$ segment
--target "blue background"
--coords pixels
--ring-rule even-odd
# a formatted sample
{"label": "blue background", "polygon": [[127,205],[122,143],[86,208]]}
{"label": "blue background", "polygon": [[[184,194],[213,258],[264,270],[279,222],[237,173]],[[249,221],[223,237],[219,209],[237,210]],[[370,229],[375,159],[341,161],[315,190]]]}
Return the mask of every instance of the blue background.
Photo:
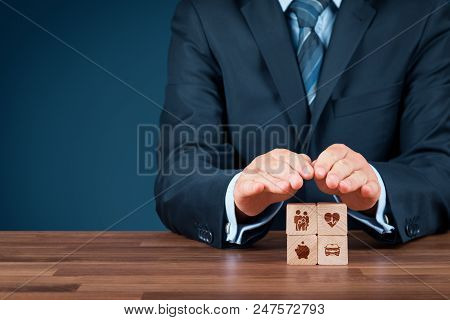
{"label": "blue background", "polygon": [[[0,230],[103,230],[153,197],[154,176],[137,176],[137,125],[142,124],[158,124],[160,110],[149,101],[119,81],[115,76],[161,105],[164,97],[167,53],[170,37],[170,22],[177,0],[107,1],[79,0],[48,0],[32,1],[4,0],[21,13],[64,41],[66,46],[0,1],[0,181],[1,187],[0,216]],[[152,202],[142,207],[125,220],[115,225],[114,230],[163,230]]]}

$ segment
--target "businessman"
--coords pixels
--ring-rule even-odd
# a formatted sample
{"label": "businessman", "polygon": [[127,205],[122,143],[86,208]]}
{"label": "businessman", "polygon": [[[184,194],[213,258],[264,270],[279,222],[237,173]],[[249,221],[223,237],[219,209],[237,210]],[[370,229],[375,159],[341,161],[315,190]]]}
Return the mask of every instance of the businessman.
{"label": "businessman", "polygon": [[[400,243],[448,229],[450,217],[450,120],[450,5],[448,1],[397,0],[181,0],[173,19],[165,106],[161,118],[161,162],[155,190],[158,215],[170,230],[218,248],[245,247],[262,238],[271,229],[284,229],[286,202],[342,202],[348,205],[351,225],[365,230],[379,240],[389,243]],[[201,132],[206,125],[212,128],[207,135]],[[273,132],[281,133],[282,139],[273,139]]]}

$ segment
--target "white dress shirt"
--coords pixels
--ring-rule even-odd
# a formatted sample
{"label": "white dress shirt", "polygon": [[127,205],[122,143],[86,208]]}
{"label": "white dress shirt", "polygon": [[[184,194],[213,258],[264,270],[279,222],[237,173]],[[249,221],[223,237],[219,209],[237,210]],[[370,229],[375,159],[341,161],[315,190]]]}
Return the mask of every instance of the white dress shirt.
{"label": "white dress shirt", "polygon": [[[257,217],[257,221],[251,224],[242,225],[237,223],[234,198],[234,187],[241,173],[238,173],[231,181],[228,186],[225,198],[225,205],[228,222],[226,226],[227,241],[231,243],[242,244],[242,237],[244,233],[259,227],[270,222],[276,215],[283,205],[283,202],[273,204]],[[376,169],[372,167],[374,170],[381,188],[381,193],[378,202],[377,210],[375,218],[369,217],[359,212],[349,210],[348,214],[362,223],[372,228],[379,233],[390,233],[395,228],[388,224],[384,213],[386,206],[386,191],[383,180]],[[328,47],[330,40],[334,23],[336,16],[336,10],[340,7],[342,0],[332,0],[335,8],[327,7],[319,17],[315,27],[315,31],[325,47]],[[285,11],[293,0],[279,0],[282,10]],[[335,195],[335,200],[339,203],[339,200]],[[301,30],[297,30],[298,35]]]}

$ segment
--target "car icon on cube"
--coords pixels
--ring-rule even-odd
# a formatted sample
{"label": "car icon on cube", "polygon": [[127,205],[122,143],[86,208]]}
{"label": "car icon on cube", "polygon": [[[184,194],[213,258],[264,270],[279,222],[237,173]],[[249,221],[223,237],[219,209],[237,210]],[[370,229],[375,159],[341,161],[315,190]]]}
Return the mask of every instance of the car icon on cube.
{"label": "car icon on cube", "polygon": [[332,255],[339,256],[340,254],[340,247],[336,244],[329,244],[325,246],[325,255],[328,256]]}

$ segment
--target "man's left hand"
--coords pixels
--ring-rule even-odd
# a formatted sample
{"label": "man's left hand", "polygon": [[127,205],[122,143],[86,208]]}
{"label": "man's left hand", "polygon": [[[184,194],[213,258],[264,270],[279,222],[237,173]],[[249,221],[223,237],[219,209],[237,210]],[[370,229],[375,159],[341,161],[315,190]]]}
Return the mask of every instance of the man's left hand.
{"label": "man's left hand", "polygon": [[315,175],[314,178],[318,187],[322,192],[338,196],[342,202],[346,204],[348,208],[357,211],[370,211],[375,207],[380,196],[381,189],[376,174],[365,158],[360,154],[352,150],[348,147],[342,144],[334,144],[321,153],[315,162],[313,162]]}

